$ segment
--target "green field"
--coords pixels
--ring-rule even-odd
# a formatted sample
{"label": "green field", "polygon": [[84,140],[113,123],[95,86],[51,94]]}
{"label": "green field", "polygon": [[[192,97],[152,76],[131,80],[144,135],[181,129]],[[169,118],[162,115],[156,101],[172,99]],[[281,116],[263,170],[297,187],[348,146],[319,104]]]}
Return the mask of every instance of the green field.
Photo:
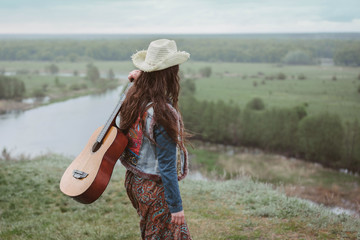
{"label": "green field", "polygon": [[[360,82],[358,78],[360,71],[360,67],[318,66],[278,66],[273,64],[229,63],[188,62],[183,65],[184,72],[189,75],[197,73],[199,69],[209,65],[212,69],[212,74],[210,78],[200,78],[196,79],[196,98],[203,100],[223,100],[227,102],[231,100],[238,104],[243,109],[247,102],[255,97],[259,97],[264,100],[266,108],[279,107],[291,107],[307,103],[307,109],[309,114],[313,114],[326,111],[338,114],[345,120],[352,120],[356,118],[360,119],[360,93],[358,89]],[[285,74],[287,78],[284,80],[265,80],[266,76],[275,76],[280,72]],[[303,73],[307,78],[299,81],[298,76]],[[332,80],[333,76],[336,76],[336,81]],[[258,86],[253,86],[255,81]]]}
{"label": "green field", "polygon": [[[19,160],[13,159],[6,160],[0,159],[0,239],[4,240],[43,239],[49,240],[54,239],[60,240],[64,239],[139,239],[138,217],[129,200],[123,187],[125,171],[123,167],[116,166],[113,176],[108,187],[101,198],[91,205],[83,205],[63,195],[59,189],[59,181],[63,172],[70,163],[71,159],[56,155],[46,155],[32,159]],[[186,217],[193,239],[206,240],[215,239],[355,239],[359,236],[360,223],[359,219],[344,215],[336,215],[320,206],[316,206],[298,198],[288,197],[272,188],[271,184],[265,184],[254,181],[246,177],[237,180],[225,181],[198,181],[187,179],[179,183]]]}
{"label": "green field", "polygon": [[[182,65],[180,69],[187,77],[195,79],[196,87],[196,98],[203,100],[215,100],[234,101],[243,109],[247,102],[255,97],[259,97],[263,99],[267,108],[278,107],[290,107],[307,104],[308,114],[314,114],[326,111],[340,115],[343,120],[352,120],[356,118],[360,119],[360,94],[358,90],[360,83],[358,77],[360,73],[360,67],[320,66],[294,66],[254,63],[195,62],[190,60]],[[0,68],[10,72],[22,69],[43,72],[45,68],[51,62],[30,62],[22,61],[16,62],[4,61],[0,63]],[[98,67],[102,74],[106,74],[111,67],[116,74],[125,75],[134,68],[130,61],[117,62],[113,61],[93,61],[94,65]],[[21,76],[30,92],[33,88],[41,86],[45,83],[54,84],[54,76],[41,77],[34,75]],[[72,73],[76,70],[80,73],[85,73],[87,62],[57,62],[56,64],[59,68],[61,73]],[[210,78],[199,77],[199,69],[207,66],[211,67],[212,73]],[[61,81],[72,81],[72,83],[82,83],[84,79],[77,77],[59,77]],[[277,73],[283,73],[287,76],[285,80],[276,79]],[[307,78],[303,80],[297,79],[301,73]],[[268,80],[264,78],[274,76],[275,80]],[[335,75],[337,80],[332,80]]]}

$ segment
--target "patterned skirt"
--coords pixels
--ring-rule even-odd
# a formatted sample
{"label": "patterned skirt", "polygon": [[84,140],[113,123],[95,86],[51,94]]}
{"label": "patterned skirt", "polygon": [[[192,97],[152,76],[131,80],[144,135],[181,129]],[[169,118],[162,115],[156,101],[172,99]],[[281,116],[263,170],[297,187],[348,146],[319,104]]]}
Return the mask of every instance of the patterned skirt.
{"label": "patterned skirt", "polygon": [[179,225],[171,223],[171,214],[165,200],[163,184],[148,179],[144,179],[127,170],[125,178],[125,186],[129,198],[140,217],[140,227],[142,239],[151,240],[170,240],[191,239],[188,227],[186,223]]}

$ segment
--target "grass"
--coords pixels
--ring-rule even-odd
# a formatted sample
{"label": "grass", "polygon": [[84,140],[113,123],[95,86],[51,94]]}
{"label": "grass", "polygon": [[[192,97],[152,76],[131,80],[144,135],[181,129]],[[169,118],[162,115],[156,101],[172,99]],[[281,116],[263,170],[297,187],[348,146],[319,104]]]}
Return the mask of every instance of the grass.
{"label": "grass", "polygon": [[[209,66],[212,68],[212,74],[210,78],[199,78],[195,81],[197,90],[196,97],[202,100],[214,100],[233,101],[238,104],[243,110],[247,102],[256,97],[259,97],[263,99],[267,108],[278,107],[291,107],[304,104],[308,105],[307,109],[309,114],[314,114],[326,111],[340,115],[345,120],[352,120],[356,118],[360,119],[360,95],[357,89],[360,84],[358,77],[360,71],[360,67],[318,66],[279,66],[272,64],[248,63],[218,63],[196,62],[187,62],[182,67],[183,71],[189,76],[196,75],[202,67]],[[266,76],[275,76],[281,72],[287,76],[287,80],[265,80]],[[297,79],[300,74],[305,74],[306,80],[300,80]],[[333,81],[332,76],[336,76],[337,80]],[[257,87],[254,86],[254,82],[257,82]]]}
{"label": "grass", "polygon": [[[0,239],[139,239],[138,217],[127,197],[123,184],[124,180],[124,171],[122,167],[116,166],[113,176],[108,187],[102,197],[92,205],[82,205],[63,195],[59,189],[59,179],[71,160],[58,155],[47,155],[28,160],[0,160]],[[205,181],[183,180],[180,184],[185,212],[193,239],[339,239],[343,238],[354,239],[359,236],[360,220],[344,215],[334,215],[321,206],[312,206],[308,202],[295,198],[288,197],[278,191],[274,190],[271,185],[258,182],[246,177],[237,180],[221,181]]]}
{"label": "grass", "polygon": [[360,178],[359,176],[344,173],[325,168],[318,164],[304,161],[299,159],[289,158],[279,155],[267,153],[261,151],[238,147],[231,147],[219,146],[212,144],[202,144],[194,141],[197,150],[189,149],[192,157],[192,167],[199,170],[206,176],[217,179],[237,179],[245,176],[257,181],[272,184],[280,190],[284,192],[289,196],[295,196],[311,200],[318,203],[334,207],[336,206],[354,210],[360,213]]}

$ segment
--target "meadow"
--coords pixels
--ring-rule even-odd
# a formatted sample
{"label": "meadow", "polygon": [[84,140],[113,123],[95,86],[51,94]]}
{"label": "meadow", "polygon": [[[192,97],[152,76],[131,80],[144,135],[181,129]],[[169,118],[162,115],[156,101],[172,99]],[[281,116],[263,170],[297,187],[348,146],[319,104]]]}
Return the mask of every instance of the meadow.
{"label": "meadow", "polygon": [[[336,113],[344,120],[349,120],[360,119],[360,92],[357,90],[360,85],[360,67],[320,66],[316,65],[308,66],[299,66],[255,63],[220,63],[198,62],[188,62],[182,67],[183,71],[196,79],[196,98],[200,100],[208,100],[213,101],[222,100],[226,102],[232,101],[238,104],[242,110],[249,101],[256,97],[263,99],[266,108],[271,109],[272,107],[287,108],[306,104],[309,115],[327,111],[331,113]],[[212,73],[210,77],[206,78],[196,75],[200,69],[208,66],[212,69]],[[276,79],[279,73],[285,74],[286,79],[282,80]],[[301,80],[297,78],[303,74],[306,79]]]}
{"label": "meadow", "polygon": [[[0,159],[0,239],[8,240],[25,239],[94,239],[139,239],[138,217],[129,200],[123,186],[125,169],[117,164],[112,178],[108,187],[99,200],[90,205],[83,205],[63,195],[59,189],[59,182],[63,172],[72,159],[57,155],[45,155],[30,159]],[[360,220],[345,214],[335,215],[325,208],[297,198],[289,197],[273,188],[271,184],[264,184],[244,176],[236,180],[222,181],[196,181],[189,178],[182,181],[180,185],[186,217],[193,239],[335,239],[355,239],[360,237]]]}
{"label": "meadow", "polygon": [[[181,70],[186,78],[191,78],[195,79],[197,99],[214,101],[221,100],[227,102],[231,101],[239,105],[242,110],[248,102],[256,97],[262,98],[266,108],[278,107],[283,108],[305,105],[309,114],[313,114],[327,111],[338,114],[344,121],[349,120],[360,119],[360,93],[358,89],[360,85],[360,67],[329,66],[311,65],[283,65],[267,63],[240,63],[218,62],[200,62],[191,60],[181,65]],[[4,69],[8,72],[14,72],[18,70],[27,70],[31,72],[37,71],[42,72],[50,62],[12,61],[0,61],[0,69]],[[98,67],[102,75],[106,75],[108,69],[113,69],[114,73],[126,77],[128,72],[135,68],[130,61],[92,61],[94,65]],[[32,74],[20,77],[25,83],[30,92],[35,88],[48,83],[53,88],[55,76],[37,76]],[[87,62],[55,62],[61,73],[71,75],[75,70],[80,74],[85,74]],[[59,77],[60,82],[69,82],[69,86],[75,83],[85,83],[81,77]],[[201,76],[198,72],[205,67],[210,67],[212,72],[209,78]],[[287,79],[281,80],[277,79],[278,73],[283,73]],[[306,77],[302,80],[298,79],[301,75]]]}

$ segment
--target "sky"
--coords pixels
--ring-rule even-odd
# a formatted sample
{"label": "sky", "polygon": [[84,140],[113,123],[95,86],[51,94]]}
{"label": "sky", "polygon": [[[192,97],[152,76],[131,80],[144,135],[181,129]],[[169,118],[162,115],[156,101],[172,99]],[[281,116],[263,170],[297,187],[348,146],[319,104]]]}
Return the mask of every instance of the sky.
{"label": "sky", "polygon": [[360,32],[360,0],[226,0],[109,0],[105,1],[95,0],[0,0],[0,34],[12,33],[10,34],[23,33],[34,34],[38,33],[47,34],[78,34],[82,33],[121,34],[205,34],[228,33],[302,33],[335,32]]}

